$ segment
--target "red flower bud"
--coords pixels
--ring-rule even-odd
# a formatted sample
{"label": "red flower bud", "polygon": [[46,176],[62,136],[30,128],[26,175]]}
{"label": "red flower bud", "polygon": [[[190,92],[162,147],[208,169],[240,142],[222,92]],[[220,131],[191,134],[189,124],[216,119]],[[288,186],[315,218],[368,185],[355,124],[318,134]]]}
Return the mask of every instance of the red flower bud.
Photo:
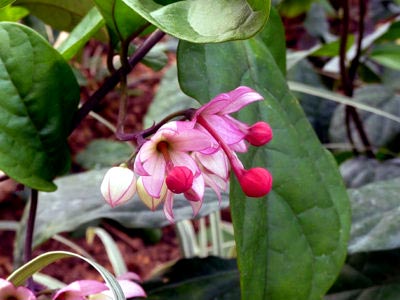
{"label": "red flower bud", "polygon": [[272,187],[272,182],[273,180],[271,174],[265,169],[258,167],[247,170],[244,170],[242,174],[238,179],[241,187],[243,191],[247,196],[252,197],[260,197],[264,196],[269,193]]}
{"label": "red flower bud", "polygon": [[166,184],[169,190],[171,190],[173,193],[178,194],[183,193],[187,191],[192,187],[193,181],[193,175],[191,170],[184,166],[176,166],[171,169],[168,173],[167,177],[166,178]]}
{"label": "red flower bud", "polygon": [[264,122],[261,121],[254,124],[250,127],[248,132],[245,138],[251,145],[256,146],[261,146],[267,143],[272,139],[273,135],[272,129],[271,129],[270,125]]}

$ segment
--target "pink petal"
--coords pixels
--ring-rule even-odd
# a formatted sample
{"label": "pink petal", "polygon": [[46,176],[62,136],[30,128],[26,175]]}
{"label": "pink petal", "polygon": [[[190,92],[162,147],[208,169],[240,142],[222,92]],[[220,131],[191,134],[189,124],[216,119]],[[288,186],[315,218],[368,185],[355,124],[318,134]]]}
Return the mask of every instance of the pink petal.
{"label": "pink petal", "polygon": [[193,153],[196,158],[196,159],[208,172],[213,173],[219,176],[220,177],[228,179],[229,173],[229,165],[228,160],[225,153],[221,150],[218,151],[212,154],[208,155],[199,152]]}
{"label": "pink petal", "polygon": [[150,176],[142,176],[143,184],[148,194],[156,198],[160,198],[160,193],[165,177],[166,163],[162,155],[156,155],[147,161],[143,166]]}
{"label": "pink petal", "polygon": [[248,147],[245,141],[243,140],[242,140],[237,143],[229,145],[230,148],[235,152],[244,153],[248,151]]}
{"label": "pink petal", "polygon": [[201,175],[199,176],[194,178],[192,186],[192,188],[188,191],[184,193],[185,198],[191,202],[202,202],[204,194],[205,185],[203,176]]}
{"label": "pink petal", "polygon": [[236,125],[236,124],[229,119],[223,116],[215,115],[210,115],[203,118],[214,130],[220,137],[223,141],[229,145],[234,144],[244,139],[245,133],[240,130]]}
{"label": "pink petal", "polygon": [[227,114],[239,111],[242,108],[253,102],[263,100],[263,97],[259,94],[250,88],[243,86],[241,86],[230,92],[228,94],[231,99],[231,102],[224,108],[220,111],[220,114]]}
{"label": "pink petal", "polygon": [[192,201],[190,201],[191,207],[192,205],[193,217],[195,217],[197,215],[200,210],[202,205],[202,201],[196,201],[198,202]]}
{"label": "pink petal", "polygon": [[170,154],[171,161],[173,162],[174,166],[184,166],[190,169],[195,176],[200,173],[198,166],[194,160],[188,153],[183,152],[172,151]]}
{"label": "pink petal", "polygon": [[164,203],[164,208],[163,206],[164,213],[169,222],[174,223],[173,204],[173,194],[172,192],[168,190],[167,193],[166,199]]}
{"label": "pink petal", "polygon": [[179,134],[175,136],[170,138],[169,142],[170,142],[174,150],[179,151],[199,151],[211,148],[219,147],[211,137],[207,134],[198,129],[189,129],[191,130],[186,130],[179,132]]}
{"label": "pink petal", "polygon": [[84,297],[90,295],[96,294],[103,291],[108,290],[108,287],[103,283],[98,281],[92,280],[79,280],[81,281],[76,281],[59,290],[53,297],[52,300],[62,299],[63,300],[80,300]]}
{"label": "pink petal", "polygon": [[[118,280],[118,284],[119,283],[124,294],[126,298],[139,297],[145,297],[147,296],[145,292],[142,287],[138,284],[132,281],[126,280]],[[112,298],[113,294],[110,290],[105,291],[101,293]]]}

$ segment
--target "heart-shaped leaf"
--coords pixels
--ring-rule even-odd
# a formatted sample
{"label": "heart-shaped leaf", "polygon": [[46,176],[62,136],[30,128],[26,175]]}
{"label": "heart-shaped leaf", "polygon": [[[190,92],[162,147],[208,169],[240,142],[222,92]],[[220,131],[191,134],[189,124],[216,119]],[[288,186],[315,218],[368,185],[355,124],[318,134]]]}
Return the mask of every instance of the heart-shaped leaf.
{"label": "heart-shaped leaf", "polygon": [[54,177],[63,173],[68,169],[70,160],[66,139],[69,134],[73,115],[77,107],[79,96],[79,88],[71,69],[59,53],[55,50],[40,36],[35,32],[27,27],[14,23],[0,23],[0,153],[0,169],[17,181],[39,190],[52,191],[56,188],[52,181]]}
{"label": "heart-shaped leaf", "polygon": [[127,5],[148,21],[163,31],[180,39],[198,43],[215,42],[219,42],[229,40],[244,39],[254,35],[263,27],[267,20],[270,8],[270,1],[260,0],[195,0],[173,1],[174,3],[163,5],[159,1],[121,0]]}
{"label": "heart-shaped leaf", "polygon": [[[261,34],[249,40],[211,45],[203,45],[181,42],[178,48],[178,67],[181,86],[184,92],[204,103],[219,93],[231,90],[240,85],[250,86],[264,96],[265,101],[251,105],[238,114],[238,118],[251,124],[261,119],[269,122],[274,132],[274,138],[267,147],[251,148],[248,153],[241,157],[245,166],[263,166],[270,170],[274,179],[273,190],[268,196],[261,199],[247,199],[234,178],[231,182],[231,208],[236,240],[239,267],[241,275],[242,299],[272,299],[320,299],[331,285],[339,272],[345,257],[350,224],[349,200],[333,158],[321,146],[298,103],[289,91],[284,78],[270,50],[281,43],[265,44],[265,40]],[[266,29],[273,33],[274,24],[267,24]],[[284,56],[285,48],[272,51]],[[276,35],[276,39],[285,37]]]}
{"label": "heart-shaped leaf", "polygon": [[399,234],[400,230],[400,223],[397,221],[400,217],[400,177],[395,179],[373,183],[369,184],[358,189],[350,189],[349,193],[352,200],[352,211],[353,219],[351,231],[351,238],[349,244],[349,253],[372,251],[393,249],[400,246]]}

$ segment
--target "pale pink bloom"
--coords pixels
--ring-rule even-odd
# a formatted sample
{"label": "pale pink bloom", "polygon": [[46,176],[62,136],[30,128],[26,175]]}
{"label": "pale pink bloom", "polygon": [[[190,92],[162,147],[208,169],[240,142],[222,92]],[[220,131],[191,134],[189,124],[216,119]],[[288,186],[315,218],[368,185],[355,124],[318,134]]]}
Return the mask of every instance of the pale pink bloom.
{"label": "pale pink bloom", "polygon": [[[212,138],[206,133],[198,129],[193,128],[194,124],[191,122],[173,121],[164,125],[147,141],[142,145],[136,157],[134,165],[135,172],[141,176],[141,182],[145,191],[145,196],[140,198],[151,198],[151,201],[143,201],[149,206],[153,207],[165,200],[164,210],[167,214],[169,219],[173,219],[172,209],[174,192],[168,189],[164,196],[161,193],[167,177],[178,175],[175,170],[184,168],[186,176],[181,187],[177,187],[178,182],[173,180],[166,184],[177,193],[183,193],[187,200],[198,202],[202,201],[204,193],[204,181],[199,168],[192,156],[189,154],[193,151],[200,151],[215,152],[218,146]],[[197,203],[195,212],[199,206]],[[188,169],[192,174],[187,173]]]}
{"label": "pale pink bloom", "polygon": [[227,93],[223,93],[218,95],[206,104],[197,109],[192,119],[192,120],[196,122],[200,116],[215,130],[223,141],[235,151],[240,152],[244,152],[248,150],[244,142],[244,139],[248,133],[249,125],[239,121],[230,116],[230,114],[238,111],[249,104],[258,101],[263,100],[262,96],[250,88],[245,86],[241,86]]}
{"label": "pale pink bloom", "polygon": [[101,187],[101,192],[106,202],[112,207],[118,206],[123,204],[130,200],[134,196],[136,189],[136,179],[133,171],[126,167],[122,166],[113,167],[107,171],[102,182]]}
{"label": "pale pink bloom", "polygon": [[[142,297],[146,297],[146,294],[142,287],[137,283],[129,280],[117,280],[120,285],[125,297],[127,298]],[[93,295],[92,295],[88,298],[91,300],[114,300],[113,295],[111,291],[107,290],[100,293]]]}
{"label": "pale pink bloom", "polygon": [[57,291],[57,293],[53,296],[52,300],[86,300],[87,296],[96,294],[109,289],[104,283],[94,280],[78,280],[80,281],[75,281]]}
{"label": "pale pink bloom", "polygon": [[26,288],[22,286],[16,287],[10,282],[6,280],[0,278],[0,299],[3,300],[11,299],[14,300],[36,300],[36,296],[33,293],[33,292]]}
{"label": "pale pink bloom", "polygon": [[[96,300],[105,299],[113,299],[112,293],[109,289],[106,284],[95,280],[79,280],[81,281],[76,281],[59,290],[53,297],[52,300],[75,300],[98,299]],[[134,297],[146,297],[146,293],[140,285],[134,282],[125,279],[123,280],[118,280],[125,297],[129,298]]]}

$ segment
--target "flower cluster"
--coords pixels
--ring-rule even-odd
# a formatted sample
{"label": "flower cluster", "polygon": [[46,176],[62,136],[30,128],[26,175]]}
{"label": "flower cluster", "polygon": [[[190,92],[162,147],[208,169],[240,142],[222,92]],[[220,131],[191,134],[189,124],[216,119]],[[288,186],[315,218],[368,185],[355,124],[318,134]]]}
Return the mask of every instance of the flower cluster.
{"label": "flower cluster", "polygon": [[272,129],[266,122],[258,122],[253,125],[249,125],[233,118],[230,114],[238,111],[249,104],[264,99],[257,92],[245,86],[241,86],[232,91],[218,95],[208,103],[193,112],[190,119],[186,121],[172,121],[163,125],[147,140],[142,144],[136,156],[133,166],[133,171],[125,166],[111,168],[107,173],[103,181],[101,188],[102,193],[108,203],[113,207],[124,203],[133,197],[135,192],[150,209],[154,210],[160,203],[164,203],[164,213],[169,221],[174,222],[173,203],[175,194],[183,194],[192,206],[195,215],[201,207],[205,188],[209,187],[213,189],[219,198],[222,191],[226,190],[229,180],[230,170],[234,173],[244,193],[250,197],[264,197],[272,188],[272,175],[265,169],[257,167],[246,170],[243,166],[236,153],[247,151],[248,145],[261,146],[269,142],[272,138]]}

